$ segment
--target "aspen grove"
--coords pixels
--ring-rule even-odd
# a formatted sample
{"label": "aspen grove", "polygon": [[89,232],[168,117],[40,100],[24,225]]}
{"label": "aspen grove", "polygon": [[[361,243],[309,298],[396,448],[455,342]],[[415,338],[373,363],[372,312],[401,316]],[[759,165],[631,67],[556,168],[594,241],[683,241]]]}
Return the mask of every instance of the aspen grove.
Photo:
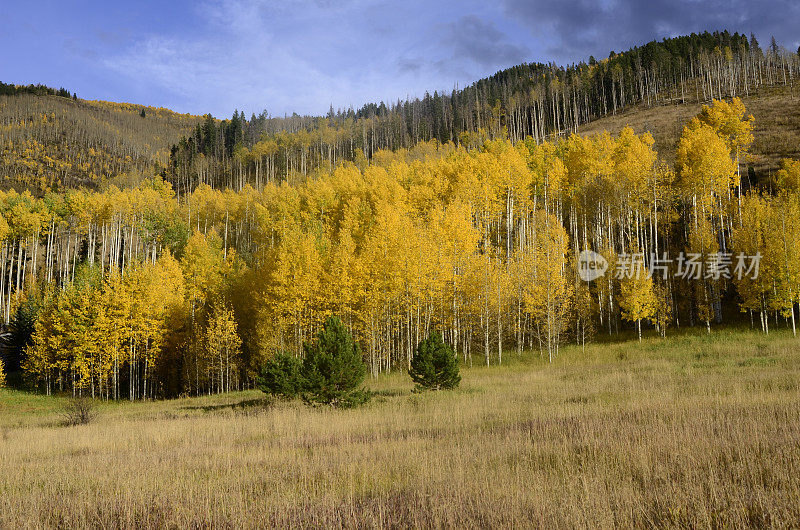
{"label": "aspen grove", "polygon": [[[230,190],[202,185],[180,195],[160,176],[122,190],[111,185],[100,191],[73,190],[36,196],[26,192],[0,192],[0,306],[7,325],[33,314],[33,327],[16,359],[30,382],[46,392],[63,391],[112,399],[139,399],[221,392],[254,386],[258,367],[277,351],[298,355],[328,316],[337,315],[359,341],[371,374],[407,368],[417,344],[435,328],[464,363],[501,364],[506,354],[532,348],[552,360],[565,342],[583,344],[599,333],[654,329],[664,336],[669,327],[699,325],[707,329],[744,313],[766,333],[777,323],[795,329],[795,309],[800,293],[800,163],[786,159],[767,190],[747,183],[746,168],[753,121],[739,100],[714,101],[684,127],[671,167],[655,152],[653,137],[626,128],[618,135],[570,136],[557,141],[489,139],[474,148],[432,141],[327,168]],[[674,256],[692,252],[706,261],[741,254],[761,257],[757,275],[702,274],[698,279],[679,276]],[[609,262],[609,273],[591,282],[580,279],[577,258],[584,249],[599,253]],[[640,255],[645,277],[616,277],[621,261]]]}

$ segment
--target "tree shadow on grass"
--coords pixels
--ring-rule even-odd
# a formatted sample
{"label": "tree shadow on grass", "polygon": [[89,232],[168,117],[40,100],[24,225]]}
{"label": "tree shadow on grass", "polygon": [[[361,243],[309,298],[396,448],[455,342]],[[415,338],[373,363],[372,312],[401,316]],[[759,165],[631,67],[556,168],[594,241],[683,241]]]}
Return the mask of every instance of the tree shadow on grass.
{"label": "tree shadow on grass", "polygon": [[254,399],[248,399],[237,402],[231,403],[207,405],[189,406],[180,407],[184,410],[210,412],[227,411],[225,410],[236,411],[250,411],[256,409],[261,409],[265,410],[271,407],[273,403],[271,399],[267,398],[258,398]]}
{"label": "tree shadow on grass", "polygon": [[411,392],[397,389],[383,389],[381,390],[373,390],[369,392],[375,397],[395,397],[405,395],[407,395]]}

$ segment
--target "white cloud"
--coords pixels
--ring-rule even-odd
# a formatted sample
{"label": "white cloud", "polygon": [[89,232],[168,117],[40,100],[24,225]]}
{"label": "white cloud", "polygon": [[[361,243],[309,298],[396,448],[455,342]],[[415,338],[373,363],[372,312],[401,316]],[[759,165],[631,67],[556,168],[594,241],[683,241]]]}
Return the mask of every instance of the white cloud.
{"label": "white cloud", "polygon": [[[496,60],[508,62],[511,53],[523,48],[506,42],[495,42],[505,36],[490,22],[485,26],[495,31],[487,41],[484,35],[474,35],[477,46],[486,45],[486,55],[473,48],[465,58],[458,55],[471,35],[453,38],[452,9],[446,6],[432,7],[419,0],[403,4],[381,0],[286,0],[279,2],[260,0],[231,0],[198,5],[196,10],[204,26],[169,35],[146,35],[121,53],[103,60],[104,66],[129,77],[140,85],[168,91],[175,96],[177,111],[208,112],[227,117],[236,107],[248,113],[265,108],[275,115],[291,112],[317,114],[325,112],[331,103],[336,107],[358,107],[367,102],[381,100],[390,101],[438,89],[450,90],[456,82],[463,84],[507,64],[494,65],[492,53],[500,53]],[[469,8],[472,1],[461,7]]]}

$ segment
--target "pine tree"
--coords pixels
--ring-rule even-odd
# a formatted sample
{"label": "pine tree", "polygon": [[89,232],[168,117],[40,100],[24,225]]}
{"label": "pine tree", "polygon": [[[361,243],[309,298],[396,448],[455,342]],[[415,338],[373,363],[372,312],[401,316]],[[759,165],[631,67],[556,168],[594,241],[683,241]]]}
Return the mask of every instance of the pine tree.
{"label": "pine tree", "polygon": [[305,357],[303,361],[304,399],[310,403],[326,404],[339,407],[352,407],[366,402],[370,396],[366,390],[359,388],[366,374],[366,367],[362,359],[359,347],[354,341],[350,333],[338,318],[330,317],[318,333],[315,342],[311,344],[304,344]]}
{"label": "pine tree", "polygon": [[451,389],[457,387],[461,379],[458,362],[452,349],[442,339],[441,333],[437,331],[431,331],[427,338],[419,343],[412,358],[409,374],[419,390],[430,390]]}
{"label": "pine tree", "polygon": [[287,399],[291,399],[297,396],[302,390],[302,361],[296,357],[286,352],[279,352],[271,358],[267,360],[261,370],[257,381],[260,389],[266,394],[278,396]]}
{"label": "pine tree", "polygon": [[12,371],[21,367],[25,359],[25,352],[32,342],[36,322],[41,302],[41,296],[38,292],[34,291],[27,296],[20,304],[14,314],[9,324],[10,340],[10,349],[11,357],[9,361],[9,369]]}

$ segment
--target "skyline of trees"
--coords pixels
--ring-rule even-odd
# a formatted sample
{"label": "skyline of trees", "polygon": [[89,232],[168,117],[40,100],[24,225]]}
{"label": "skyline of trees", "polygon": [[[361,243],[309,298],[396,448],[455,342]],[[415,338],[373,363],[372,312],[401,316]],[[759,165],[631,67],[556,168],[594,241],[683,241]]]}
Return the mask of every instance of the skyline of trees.
{"label": "skyline of trees", "polygon": [[659,106],[743,96],[767,86],[793,86],[800,64],[800,57],[773,42],[764,50],[755,38],[725,31],[697,34],[654,41],[619,54],[612,51],[607,59],[591,59],[565,67],[554,64],[520,64],[448,94],[436,92],[420,98],[394,102],[369,103],[358,109],[331,109],[326,116],[297,116],[273,117],[265,112],[246,118],[243,112],[234,112],[232,118],[220,121],[207,115],[195,129],[172,147],[169,166],[164,176],[182,193],[202,183],[239,190],[246,182],[258,189],[267,181],[307,177],[317,169],[330,170],[343,161],[369,160],[380,150],[410,149],[424,141],[478,147],[487,139],[507,138],[516,143],[530,137],[539,142],[567,136],[594,119],[622,112],[634,105]]}
{"label": "skyline of trees", "polygon": [[177,114],[167,110],[122,103],[97,102],[42,94],[68,95],[66,90],[8,85],[0,97],[0,180],[5,189],[29,189],[36,195],[73,186],[100,189],[112,183],[123,188],[158,173],[171,182],[180,198],[202,183],[239,190],[247,183],[260,190],[268,181],[306,179],[319,169],[329,171],[346,160],[360,164],[381,150],[412,149],[420,143],[436,139],[440,145],[479,147],[486,139],[507,138],[516,143],[530,136],[539,142],[569,135],[590,120],[623,112],[636,105],[651,107],[750,95],[767,87],[793,87],[800,57],[773,42],[763,49],[753,37],[723,31],[690,35],[651,42],[624,52],[567,66],[522,63],[460,89],[397,102],[368,103],[357,109],[332,109],[324,116],[272,116],[265,111],[247,117],[240,111],[228,119]]}

